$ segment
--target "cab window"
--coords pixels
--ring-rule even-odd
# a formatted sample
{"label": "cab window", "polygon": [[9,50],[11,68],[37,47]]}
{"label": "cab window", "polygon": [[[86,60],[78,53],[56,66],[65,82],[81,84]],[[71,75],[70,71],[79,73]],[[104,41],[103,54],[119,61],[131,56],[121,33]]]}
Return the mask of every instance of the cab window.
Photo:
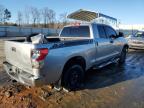
{"label": "cab window", "polygon": [[98,31],[99,33],[99,37],[102,38],[107,38],[104,28],[102,25],[97,25]]}
{"label": "cab window", "polygon": [[108,38],[110,38],[112,36],[117,36],[116,31],[111,27],[107,26],[103,27],[105,28],[105,31]]}

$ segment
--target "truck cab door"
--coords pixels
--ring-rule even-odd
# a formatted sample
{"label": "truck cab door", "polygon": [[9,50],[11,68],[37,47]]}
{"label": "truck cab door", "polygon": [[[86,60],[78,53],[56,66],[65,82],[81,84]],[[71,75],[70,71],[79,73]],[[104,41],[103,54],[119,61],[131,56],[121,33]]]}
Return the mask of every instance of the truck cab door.
{"label": "truck cab door", "polygon": [[[108,61],[111,57],[113,48],[112,50],[112,44],[109,38],[108,38],[103,25],[99,24],[93,24],[93,32],[95,36],[94,35],[95,39],[96,53],[95,57],[96,59],[96,64],[98,64]],[[95,34],[94,30],[95,32],[97,29],[98,34],[96,36]]]}
{"label": "truck cab door", "polygon": [[110,52],[110,57],[113,58],[119,54],[120,53],[120,49],[118,40],[116,31],[111,27],[109,26],[104,26],[105,31],[108,39],[109,39],[110,44],[110,48],[111,54]]}

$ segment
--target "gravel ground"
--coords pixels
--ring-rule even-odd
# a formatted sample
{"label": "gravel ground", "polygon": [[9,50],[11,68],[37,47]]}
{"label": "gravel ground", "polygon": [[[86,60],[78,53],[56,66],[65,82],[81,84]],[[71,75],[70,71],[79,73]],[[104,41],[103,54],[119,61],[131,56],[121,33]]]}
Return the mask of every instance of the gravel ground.
{"label": "gravel ground", "polygon": [[123,66],[119,66],[116,64],[112,64],[108,66],[101,69],[95,70],[90,70],[87,74],[85,80],[84,87],[83,87],[79,90],[72,92],[67,93],[63,91],[58,92],[53,89],[51,89],[47,86],[45,86],[37,88],[28,88],[18,83],[11,80],[10,79],[3,69],[2,64],[4,60],[3,46],[3,42],[1,40],[0,42],[0,108],[55,108],[144,108],[144,65],[143,67],[144,61],[144,51],[135,50],[131,51],[128,53],[126,62]]}

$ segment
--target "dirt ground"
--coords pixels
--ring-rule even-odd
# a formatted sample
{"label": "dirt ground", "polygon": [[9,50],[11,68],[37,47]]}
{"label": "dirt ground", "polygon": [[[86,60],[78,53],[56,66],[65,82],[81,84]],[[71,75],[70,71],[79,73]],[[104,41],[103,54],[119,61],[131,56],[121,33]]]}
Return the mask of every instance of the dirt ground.
{"label": "dirt ground", "polygon": [[63,91],[55,91],[53,88],[52,90],[47,86],[45,86],[37,88],[27,88],[24,86],[18,83],[11,80],[10,79],[3,69],[2,64],[4,60],[3,46],[3,42],[1,40],[0,43],[0,108],[144,108],[144,55],[144,51],[140,51],[136,50],[132,51],[129,51],[126,62],[123,66],[119,66],[116,64],[112,64],[104,68],[96,70],[90,70],[87,74],[85,80],[84,86],[79,90],[72,92],[67,93]]}

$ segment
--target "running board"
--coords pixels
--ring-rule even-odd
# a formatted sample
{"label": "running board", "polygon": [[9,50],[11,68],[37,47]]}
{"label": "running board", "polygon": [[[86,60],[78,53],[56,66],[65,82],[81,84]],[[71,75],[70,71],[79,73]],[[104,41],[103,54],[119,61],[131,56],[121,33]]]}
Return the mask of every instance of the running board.
{"label": "running board", "polygon": [[93,69],[98,69],[106,66],[113,63],[117,63],[119,59],[119,58],[112,60],[101,64],[99,65],[94,66]]}

